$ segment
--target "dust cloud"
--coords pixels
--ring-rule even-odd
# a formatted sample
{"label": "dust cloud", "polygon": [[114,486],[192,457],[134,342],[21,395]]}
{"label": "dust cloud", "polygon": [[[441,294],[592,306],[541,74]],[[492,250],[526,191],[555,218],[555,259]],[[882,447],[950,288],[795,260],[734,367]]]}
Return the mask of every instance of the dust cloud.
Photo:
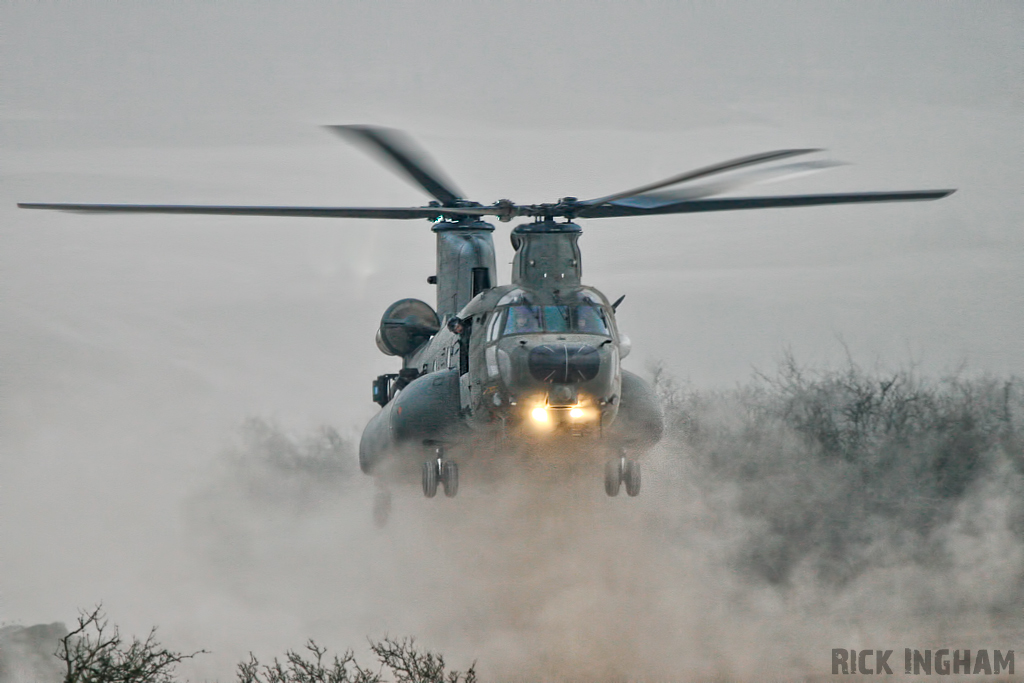
{"label": "dust cloud", "polygon": [[53,655],[59,639],[67,635],[67,630],[61,622],[23,627],[12,625],[0,627],[0,680],[4,683],[35,683],[39,681],[60,681],[63,674],[60,663]]}
{"label": "dust cloud", "polygon": [[525,476],[494,483],[474,481],[468,467],[457,499],[424,499],[415,486],[395,488],[393,514],[385,528],[374,527],[371,513],[374,485],[355,466],[354,443],[330,428],[298,435],[259,419],[246,422],[236,447],[221,458],[219,475],[186,500],[188,551],[212,596],[247,607],[236,632],[206,633],[203,646],[214,651],[193,673],[230,678],[229,666],[249,650],[268,657],[311,636],[333,649],[364,648],[367,637],[412,635],[462,669],[476,659],[483,680],[787,680],[830,675],[830,649],[970,648],[1013,649],[1024,625],[1024,459],[1020,429],[1024,406],[1019,382],[976,379],[922,380],[907,372],[869,373],[856,368],[809,374],[792,364],[729,392],[700,392],[656,371],[670,430],[645,464],[642,496],[607,498],[598,477]]}

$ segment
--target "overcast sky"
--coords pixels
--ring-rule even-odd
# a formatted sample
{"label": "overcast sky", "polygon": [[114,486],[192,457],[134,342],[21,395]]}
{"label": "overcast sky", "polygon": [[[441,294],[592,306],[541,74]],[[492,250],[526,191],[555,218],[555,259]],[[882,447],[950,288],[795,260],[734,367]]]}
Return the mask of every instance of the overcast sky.
{"label": "overcast sky", "polygon": [[[849,165],[767,189],[777,193],[958,188],[955,195],[937,202],[590,221],[583,224],[584,280],[614,298],[625,293],[619,325],[632,338],[634,371],[660,360],[699,386],[729,386],[773,365],[787,348],[811,366],[840,363],[846,354],[870,367],[1024,375],[1024,6],[1020,2],[778,3],[417,2],[357,3],[8,3],[0,5],[0,284],[2,483],[0,621],[53,621],[103,597],[96,586],[104,564],[92,543],[124,559],[152,528],[125,527],[121,540],[67,531],[88,490],[109,502],[97,511],[98,527],[131,517],[174,528],[166,508],[205,476],[202,465],[218,453],[247,415],[267,416],[299,429],[326,422],[355,435],[377,408],[370,401],[370,379],[397,366],[372,343],[380,314],[395,299],[411,296],[432,302],[433,236],[427,223],[226,217],[94,216],[18,211],[16,201],[337,205],[418,205],[427,198],[319,125],[372,122],[407,129],[472,199],[532,202],[598,196],[729,157],[791,146],[818,146]],[[115,605],[149,595],[138,567],[109,580]],[[508,226],[496,230],[501,282],[508,282]],[[67,553],[83,557],[70,580]]]}

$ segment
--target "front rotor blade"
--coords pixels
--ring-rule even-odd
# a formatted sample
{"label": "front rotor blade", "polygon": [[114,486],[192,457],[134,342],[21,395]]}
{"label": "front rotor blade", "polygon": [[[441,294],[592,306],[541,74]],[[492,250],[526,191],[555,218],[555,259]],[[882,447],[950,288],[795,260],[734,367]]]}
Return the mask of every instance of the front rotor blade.
{"label": "front rotor blade", "polygon": [[673,204],[683,201],[701,199],[751,185],[782,181],[843,165],[841,161],[819,160],[792,163],[773,167],[760,166],[746,169],[727,177],[668,190],[651,192],[627,197],[615,200],[610,203],[620,206],[634,206],[648,208]]}
{"label": "front rotor blade", "polygon": [[398,130],[364,125],[335,125],[326,127],[363,145],[395,166],[417,184],[445,205],[450,205],[462,199],[461,194],[439,169],[437,169],[426,152],[416,148],[412,140]]}
{"label": "front rotor blade", "polygon": [[579,203],[586,205],[593,206],[614,202],[616,200],[649,192],[673,185],[744,167],[810,153],[821,151],[820,149],[789,149],[763,153],[742,157],[673,176],[669,178],[625,191]]}
{"label": "front rotor blade", "polygon": [[607,204],[585,208],[577,214],[581,218],[617,217],[753,209],[864,203],[936,200],[952,194],[954,189],[940,190],[827,194],[727,198],[690,200],[667,205],[653,207]]}
{"label": "front rotor blade", "polygon": [[455,215],[452,210],[435,207],[298,207],[252,206],[186,205],[141,205],[105,204],[38,203],[19,203],[17,207],[27,209],[40,209],[87,213],[149,213],[260,216],[356,218],[391,219],[412,219],[435,218],[442,215]]}

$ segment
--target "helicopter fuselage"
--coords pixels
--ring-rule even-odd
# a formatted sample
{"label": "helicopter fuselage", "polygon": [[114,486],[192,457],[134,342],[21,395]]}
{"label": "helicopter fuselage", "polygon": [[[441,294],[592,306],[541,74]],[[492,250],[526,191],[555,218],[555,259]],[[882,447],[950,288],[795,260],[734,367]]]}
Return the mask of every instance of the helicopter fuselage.
{"label": "helicopter fuselage", "polygon": [[[660,409],[652,388],[637,376],[622,370],[621,360],[630,350],[629,340],[619,332],[613,307],[599,290],[579,283],[578,225],[570,223],[520,225],[512,234],[517,253],[513,266],[513,284],[481,290],[456,313],[437,319],[438,330],[403,358],[403,369],[399,374],[381,377],[375,385],[383,410],[366,426],[360,448],[360,463],[366,473],[413,472],[435,452],[466,460],[479,454],[543,448],[576,451],[600,462],[629,449],[632,459],[658,442],[662,430]],[[409,330],[430,327],[410,318],[394,320],[386,313],[377,340],[400,337],[401,321]],[[446,276],[471,282],[473,266]],[[452,238],[450,228],[439,233],[439,241]],[[408,468],[388,460],[407,459]]]}

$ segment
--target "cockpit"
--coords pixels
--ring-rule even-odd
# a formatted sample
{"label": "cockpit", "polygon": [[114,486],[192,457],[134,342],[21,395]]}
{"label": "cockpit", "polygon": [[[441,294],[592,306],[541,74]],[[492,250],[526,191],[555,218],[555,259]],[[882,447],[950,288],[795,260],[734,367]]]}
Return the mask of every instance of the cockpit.
{"label": "cockpit", "polygon": [[611,336],[605,313],[601,307],[593,304],[567,305],[527,305],[521,304],[509,306],[506,310],[504,323],[501,327],[501,336],[535,333],[575,333]]}

